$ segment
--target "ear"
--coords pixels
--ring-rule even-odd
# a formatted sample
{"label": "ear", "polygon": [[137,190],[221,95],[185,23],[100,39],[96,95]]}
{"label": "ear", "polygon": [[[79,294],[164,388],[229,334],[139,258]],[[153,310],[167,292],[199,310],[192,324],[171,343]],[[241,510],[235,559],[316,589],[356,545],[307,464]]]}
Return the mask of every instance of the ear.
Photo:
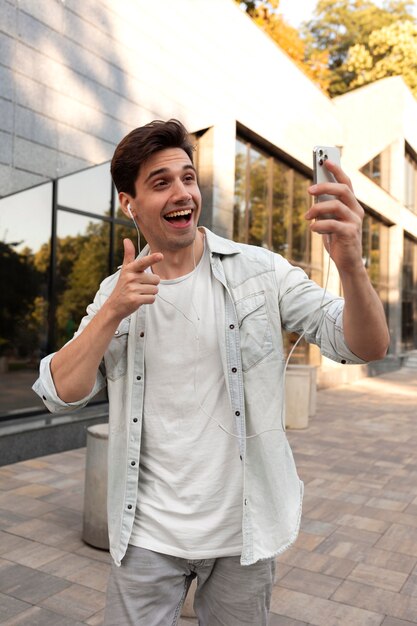
{"label": "ear", "polygon": [[[128,209],[128,205],[132,203],[132,199],[129,195],[124,192],[120,192],[118,197],[119,197],[120,206],[123,212],[126,216],[128,219],[132,219],[131,215],[129,213]],[[133,208],[130,209],[133,211]]]}

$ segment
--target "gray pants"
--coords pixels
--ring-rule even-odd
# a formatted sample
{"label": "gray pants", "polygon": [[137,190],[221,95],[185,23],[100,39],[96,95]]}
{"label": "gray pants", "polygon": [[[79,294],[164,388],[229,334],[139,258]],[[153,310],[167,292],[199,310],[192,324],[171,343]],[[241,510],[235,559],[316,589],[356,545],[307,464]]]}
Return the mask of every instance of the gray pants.
{"label": "gray pants", "polygon": [[214,559],[190,560],[169,556],[133,546],[129,546],[120,568],[113,564],[108,586],[104,626],[175,626],[179,619],[184,600],[192,579],[197,577],[197,589],[195,595],[194,608],[200,626],[266,626],[268,622],[268,615],[275,570],[275,559],[262,561],[250,566],[241,566],[239,557],[226,557]]}

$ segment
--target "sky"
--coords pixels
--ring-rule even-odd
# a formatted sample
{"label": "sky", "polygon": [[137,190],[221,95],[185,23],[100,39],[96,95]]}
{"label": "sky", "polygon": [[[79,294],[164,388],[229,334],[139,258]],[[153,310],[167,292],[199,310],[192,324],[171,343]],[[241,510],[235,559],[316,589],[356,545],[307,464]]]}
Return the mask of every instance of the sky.
{"label": "sky", "polygon": [[[280,0],[279,7],[279,13],[281,13],[286,21],[293,27],[297,27],[304,21],[306,21],[312,18],[313,12],[317,4],[318,0]],[[417,18],[417,0],[414,3],[414,14]],[[375,4],[382,4],[382,0],[374,0]]]}
{"label": "sky", "polygon": [[306,21],[312,18],[313,11],[317,4],[317,0],[280,0],[279,7],[279,13],[281,13],[286,21],[293,27],[297,27],[304,21]]}

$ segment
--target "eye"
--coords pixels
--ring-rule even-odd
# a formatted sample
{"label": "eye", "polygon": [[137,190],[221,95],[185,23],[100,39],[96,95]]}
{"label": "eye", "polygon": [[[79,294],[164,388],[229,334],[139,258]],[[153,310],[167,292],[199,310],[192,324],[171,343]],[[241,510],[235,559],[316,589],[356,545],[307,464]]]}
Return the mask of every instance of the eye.
{"label": "eye", "polygon": [[154,188],[162,188],[167,185],[167,181],[165,180],[159,180],[154,183]]}
{"label": "eye", "polygon": [[185,176],[184,179],[185,182],[191,182],[191,183],[195,181],[195,176],[193,174],[189,174]]}

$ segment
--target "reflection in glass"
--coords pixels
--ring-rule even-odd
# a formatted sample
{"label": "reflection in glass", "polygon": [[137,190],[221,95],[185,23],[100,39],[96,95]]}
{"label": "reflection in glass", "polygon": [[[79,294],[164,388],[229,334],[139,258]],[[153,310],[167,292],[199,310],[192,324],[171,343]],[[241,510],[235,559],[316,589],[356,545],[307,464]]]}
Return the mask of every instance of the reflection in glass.
{"label": "reflection in glass", "polygon": [[402,339],[403,349],[413,349],[417,348],[417,242],[407,237],[404,237],[402,283]]}
{"label": "reflection in glass", "polygon": [[367,269],[370,267],[371,261],[370,241],[371,223],[371,219],[369,215],[365,214],[363,222],[362,231],[362,256],[364,264]]}
{"label": "reflection in glass", "polygon": [[109,169],[109,164],[107,163],[61,178],[58,182],[58,205],[100,215],[109,215],[110,209],[111,183]]}
{"label": "reflection in glass", "polygon": [[52,193],[52,185],[49,183],[0,200],[0,282],[2,291],[0,313],[0,374],[1,378],[0,413],[16,412],[26,407],[40,407],[41,403],[31,390],[31,386],[36,378],[39,360],[46,352],[48,306],[47,293],[50,265],[50,244]]}
{"label": "reflection in glass", "polygon": [[289,231],[289,219],[290,215],[289,208],[290,204],[291,182],[288,175],[289,168],[280,161],[274,160],[273,165],[273,179],[272,202],[272,249],[276,252],[287,258],[288,257]]}
{"label": "reflection in glass", "polygon": [[238,139],[236,143],[235,170],[235,185],[234,208],[234,213],[233,236],[234,240],[240,242],[246,242],[246,227],[245,223],[246,215],[246,179],[247,157],[247,148],[246,144]]}
{"label": "reflection in glass", "polygon": [[[308,209],[311,201],[307,189],[310,183],[310,179],[274,156],[267,154],[247,141],[237,139],[236,144],[234,222],[234,240],[269,248],[280,254],[292,262],[303,267],[307,274],[318,280],[322,280],[322,254],[321,239],[319,251],[317,244],[312,247],[312,237],[304,216]],[[292,358],[292,362],[308,362],[309,347],[302,340]],[[298,336],[294,334],[286,337],[286,346],[289,350]]]}
{"label": "reflection in glass", "polygon": [[379,220],[372,216],[366,213],[363,220],[362,237],[362,255],[364,264],[372,284],[382,301],[387,319],[389,318],[389,304],[388,300],[389,288],[389,270],[388,266],[389,260],[389,227]]}
{"label": "reflection in glass", "polygon": [[[126,238],[130,239],[135,245],[136,254],[138,254],[138,238],[137,231],[132,221],[127,222],[125,216],[119,206],[116,214],[118,219],[123,221],[123,223],[117,222],[115,225],[114,250],[114,259],[112,271],[116,271],[119,266],[123,263],[124,251],[123,240]],[[142,250],[147,243],[141,233],[140,240],[140,249]]]}
{"label": "reflection in glass", "polygon": [[293,194],[292,217],[292,247],[291,256],[293,261],[301,266],[306,267],[310,264],[310,233],[307,222],[304,216],[310,205],[310,198],[307,189],[309,185],[309,180],[304,176],[294,170]]}
{"label": "reflection in glass", "polygon": [[380,281],[380,256],[381,252],[380,247],[380,231],[381,225],[377,220],[372,220],[370,233],[371,237],[370,254],[371,255],[370,278],[373,285],[379,285]]}
{"label": "reflection in glass", "polygon": [[81,319],[85,314],[86,307],[92,301],[101,281],[109,274],[109,245],[110,227],[109,223],[65,212],[59,210],[57,224],[57,254],[56,283],[57,297],[56,326],[57,348],[61,346],[72,337]]}
{"label": "reflection in glass", "polygon": [[250,152],[250,183],[249,223],[248,244],[268,247],[268,225],[269,221],[268,216],[268,157],[255,148],[251,147]]}
{"label": "reflection in glass", "polygon": [[415,213],[417,212],[417,162],[411,154],[410,152],[406,151],[404,165],[405,165],[404,176],[405,187],[404,198],[404,203],[407,208]]}

